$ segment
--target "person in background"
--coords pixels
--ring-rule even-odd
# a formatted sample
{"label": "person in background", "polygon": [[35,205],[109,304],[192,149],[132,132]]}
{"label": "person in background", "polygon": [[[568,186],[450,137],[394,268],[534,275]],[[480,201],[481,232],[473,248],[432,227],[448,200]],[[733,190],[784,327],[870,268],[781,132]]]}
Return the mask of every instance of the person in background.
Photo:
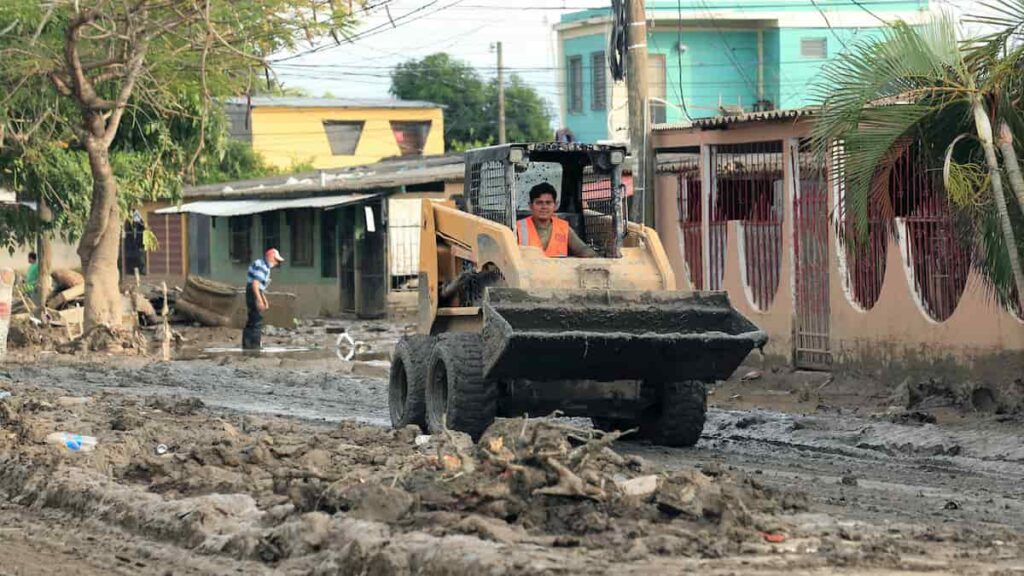
{"label": "person in background", "polygon": [[557,130],[555,134],[555,141],[559,143],[573,143],[577,141],[571,129],[567,127],[564,127]]}
{"label": "person in background", "polygon": [[270,306],[265,294],[270,283],[270,274],[271,270],[285,260],[276,248],[268,248],[263,258],[255,260],[250,266],[247,273],[246,292],[247,320],[242,336],[242,349],[248,351],[258,351],[261,347],[263,314]]}
{"label": "person in background", "polygon": [[39,275],[39,267],[37,255],[35,252],[30,252],[28,255],[29,266],[24,281],[24,290],[27,296],[33,296],[37,288]]}

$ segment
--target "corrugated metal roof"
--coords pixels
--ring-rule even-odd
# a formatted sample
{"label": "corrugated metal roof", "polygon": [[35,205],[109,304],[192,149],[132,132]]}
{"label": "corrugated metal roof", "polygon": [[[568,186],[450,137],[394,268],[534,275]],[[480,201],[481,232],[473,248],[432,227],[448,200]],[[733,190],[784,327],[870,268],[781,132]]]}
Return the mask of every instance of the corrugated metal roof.
{"label": "corrugated metal roof", "polygon": [[188,200],[208,199],[281,198],[386,189],[435,182],[458,182],[464,178],[463,156],[458,155],[389,160],[363,166],[333,169],[184,188],[183,197]]}
{"label": "corrugated metal roof", "polygon": [[363,108],[392,109],[399,108],[403,109],[414,108],[444,108],[440,104],[424,101],[389,99],[357,98],[326,98],[304,97],[276,97],[261,96],[253,97],[249,101],[245,98],[233,98],[226,100],[230,104],[247,106],[250,102],[252,107],[318,108]]}
{"label": "corrugated metal roof", "polygon": [[679,130],[692,127],[702,129],[719,128],[736,124],[767,121],[773,121],[802,118],[814,115],[818,110],[815,106],[806,108],[778,110],[759,112],[753,112],[740,115],[724,116],[697,119],[690,123],[659,124],[652,127],[653,131]]}
{"label": "corrugated metal roof", "polygon": [[358,202],[378,196],[378,194],[351,194],[345,195],[283,199],[263,199],[199,201],[156,210],[157,214],[195,213],[210,216],[223,217],[247,215],[280,210],[303,208],[314,208],[327,209]]}

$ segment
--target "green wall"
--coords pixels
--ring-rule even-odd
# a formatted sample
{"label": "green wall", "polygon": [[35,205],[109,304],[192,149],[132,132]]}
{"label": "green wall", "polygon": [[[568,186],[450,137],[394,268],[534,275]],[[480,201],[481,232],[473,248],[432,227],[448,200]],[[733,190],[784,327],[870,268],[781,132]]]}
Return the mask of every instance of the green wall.
{"label": "green wall", "polygon": [[[338,283],[337,277],[322,277],[321,272],[321,229],[325,222],[329,225],[337,223],[337,211],[313,210],[313,261],[311,266],[296,266],[292,260],[291,231],[289,224],[290,216],[289,211],[280,211],[274,212],[280,220],[280,229],[281,241],[278,248],[287,260],[281,267],[274,269],[271,275],[271,291],[275,284],[316,284],[333,285]],[[262,257],[263,249],[262,243],[263,233],[261,216],[259,214],[250,216],[249,242],[250,246],[250,258],[244,263],[233,263],[229,257],[230,235],[229,217],[217,217],[211,219],[210,264],[210,277],[215,280],[236,285],[244,285],[248,268],[252,260]]]}
{"label": "green wall", "polygon": [[[752,19],[748,25],[732,23],[736,28],[708,26],[683,30],[680,40],[687,50],[679,51],[680,33],[674,26],[660,23],[648,33],[648,52],[665,56],[666,72],[665,99],[677,106],[666,106],[666,121],[672,123],[686,120],[678,106],[681,94],[692,118],[717,116],[719,104],[740,104],[749,112],[758,99],[758,22]],[[797,108],[815,104],[823,88],[819,82],[821,69],[829,60],[858,43],[882,35],[880,27],[843,27],[842,16],[833,22],[833,28],[793,28],[767,24],[760,27],[763,56],[764,98],[771,101],[777,109]],[[818,0],[817,7],[803,0],[684,0],[680,6],[676,2],[656,1],[646,3],[648,11],[663,19],[677,19],[681,15],[683,21],[699,21],[714,9],[732,9],[746,14],[762,12],[768,22],[783,12],[817,12],[817,8],[862,16],[864,8],[884,14],[928,9],[929,0]],[[592,73],[589,56],[594,52],[606,50],[608,42],[604,32],[595,33],[562,40],[565,70],[568,75],[568,58],[581,55],[583,62],[583,109],[576,113],[568,113],[564,121],[580,141],[587,142],[608,138],[608,110],[591,110]],[[827,57],[819,59],[801,55],[801,42],[803,38],[827,39]],[[607,16],[610,9],[602,8],[562,15],[562,23]],[[567,88],[562,94],[567,105],[569,96]],[[623,103],[609,101],[609,106],[619,106]],[[568,77],[561,80],[568,86]]]}
{"label": "green wall", "polygon": [[[710,12],[716,10],[736,10],[753,13],[763,12],[766,18],[780,12],[796,12],[822,10],[846,12],[859,12],[867,10],[877,13],[883,13],[887,11],[904,11],[923,10],[929,8],[930,0],[817,0],[813,3],[803,0],[648,0],[644,5],[648,13],[653,12],[659,17],[669,17],[682,12],[683,18],[691,19],[705,17]],[[598,17],[607,17],[610,13],[610,8],[595,8],[564,14],[559,18],[562,23],[576,22]]]}
{"label": "green wall", "polygon": [[[585,143],[607,138],[608,105],[612,104],[610,87],[606,94],[606,106],[598,110],[592,110],[593,67],[591,61],[592,53],[606,51],[607,44],[603,34],[595,34],[566,40],[564,45],[565,63],[564,94],[567,114],[566,123],[572,130],[577,140]],[[581,56],[583,77],[582,89],[583,103],[582,110],[575,112],[570,111],[569,76],[570,72],[569,59],[574,56]]]}

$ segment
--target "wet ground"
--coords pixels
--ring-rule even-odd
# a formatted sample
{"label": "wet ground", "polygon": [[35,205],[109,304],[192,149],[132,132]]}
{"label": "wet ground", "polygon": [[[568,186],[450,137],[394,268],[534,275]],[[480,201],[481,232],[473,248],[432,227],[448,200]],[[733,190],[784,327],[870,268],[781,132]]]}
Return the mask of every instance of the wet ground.
{"label": "wet ground", "polygon": [[[813,383],[813,398],[798,389],[761,396],[758,409],[747,404],[765,389],[765,385],[737,380],[715,388],[704,437],[694,449],[670,449],[641,443],[617,442],[615,450],[626,456],[634,455],[666,470],[715,469],[737,470],[770,489],[793,491],[806,501],[801,522],[824,534],[839,534],[844,542],[866,541],[886,534],[884,543],[861,546],[853,557],[835,552],[821,541],[793,556],[749,552],[750,558],[730,553],[714,561],[698,556],[671,565],[740,574],[763,569],[791,573],[793,568],[816,574],[843,569],[853,573],[887,573],[928,571],[1024,573],[1018,538],[1024,531],[1024,425],[1018,416],[950,411],[954,415],[931,424],[929,416],[890,409],[885,398],[866,394],[855,400],[838,388],[830,398],[826,384]],[[0,367],[0,388],[38,387],[72,396],[135,398],[149,403],[155,397],[200,399],[206,412],[232,419],[252,415],[312,431],[334,430],[337,423],[350,420],[381,427],[387,426],[386,365],[372,349],[364,350],[366,361],[338,361],[326,337],[309,352],[291,352],[254,358],[232,353],[183,354],[184,359],[162,364],[143,358],[75,358],[50,354],[36,359],[22,358]],[[65,556],[80,564],[80,573],[156,573],[161,566],[173,564],[177,573],[262,572],[268,565],[216,555],[172,562],[177,545],[94,520],[93,537],[76,534],[56,538],[53,528],[77,524],[59,511],[4,502],[0,508],[0,550],[10,552],[11,563],[0,567],[0,573],[39,574],[37,559]],[[118,542],[115,550],[95,542],[112,538]],[[637,565],[653,566],[646,554]],[[571,564],[592,571],[594,564]]]}

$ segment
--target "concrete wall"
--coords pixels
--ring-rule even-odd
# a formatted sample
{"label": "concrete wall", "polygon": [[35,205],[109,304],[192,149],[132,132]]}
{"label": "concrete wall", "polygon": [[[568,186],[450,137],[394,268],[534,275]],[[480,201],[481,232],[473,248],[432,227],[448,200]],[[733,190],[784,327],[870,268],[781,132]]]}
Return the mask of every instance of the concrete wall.
{"label": "concrete wall", "polygon": [[[314,239],[313,262],[311,266],[297,266],[294,262],[290,223],[286,213],[279,211],[281,243],[278,247],[287,260],[284,265],[271,271],[271,292],[287,292],[296,294],[295,313],[304,317],[335,315],[341,312],[340,278],[323,276],[321,266],[323,255],[321,248],[321,230],[325,223],[336,222],[339,215],[337,211],[314,210]],[[262,256],[263,248],[262,244],[263,232],[260,215],[253,215],[249,235],[251,258],[245,262],[232,262],[229,256],[230,228],[228,218],[211,218],[210,251],[210,279],[240,286],[244,285],[250,261]],[[456,194],[461,194],[463,189],[461,181],[444,184],[445,192],[416,192],[392,195],[393,198],[412,199],[444,199]],[[408,296],[388,296],[388,303],[400,308],[407,306]],[[339,239],[346,231],[339,228]]]}
{"label": "concrete wall", "polygon": [[[592,142],[607,138],[608,106],[612,101],[610,89],[606,91],[606,105],[603,109],[592,110],[592,101],[593,68],[591,64],[591,53],[605,51],[607,47],[606,37],[602,32],[564,39],[563,52],[563,73],[560,79],[564,83],[563,92],[564,103],[563,108],[566,124],[573,132],[576,138],[582,142]],[[582,109],[575,112],[569,109],[569,59],[577,56],[582,59]],[[606,74],[610,88],[610,73]]]}
{"label": "concrete wall", "polygon": [[[305,316],[336,314],[339,310],[338,278],[321,276],[321,255],[320,242],[321,226],[336,216],[336,212],[315,210],[313,218],[313,260],[311,265],[297,266],[292,259],[291,227],[286,212],[277,212],[280,222],[280,233],[281,241],[278,247],[286,261],[284,265],[272,271],[270,291],[295,293],[297,297],[296,313]],[[230,226],[228,218],[211,218],[210,253],[210,279],[241,286],[245,284],[248,267],[253,260],[262,256],[263,251],[262,240],[263,236],[262,221],[259,215],[252,215],[250,231],[250,258],[244,262],[232,262],[229,254],[230,238]]]}
{"label": "concrete wall", "polygon": [[[56,239],[52,243],[53,252],[51,261],[53,269],[66,268],[79,269],[82,265],[77,253],[77,245]],[[28,265],[27,257],[29,253],[37,251],[35,246],[22,246],[11,252],[4,250],[0,251],[0,268],[11,268],[19,274],[23,274],[27,271]]]}
{"label": "concrete wall", "polygon": [[[828,269],[829,339],[834,367],[868,371],[878,376],[895,375],[912,369],[916,373],[952,377],[957,370],[966,378],[1017,378],[1024,369],[1024,322],[987,295],[981,278],[973,270],[952,316],[941,323],[930,318],[921,305],[905,255],[905,248],[895,241],[888,242],[885,275],[879,299],[870,310],[862,310],[848,296],[846,274],[834,219],[837,198],[830,197],[828,215]],[[790,363],[793,358],[793,338],[795,318],[794,213],[792,184],[787,173],[781,277],[772,305],[762,312],[753,306],[741,270],[743,259],[740,240],[741,222],[729,222],[724,287],[735,307],[768,333],[771,339],[765,351],[772,358]],[[703,131],[693,129],[656,132],[656,147],[692,146],[776,140],[807,135],[809,123],[788,121],[733,126],[725,130]],[[681,289],[693,289],[685,269],[677,199],[678,185],[674,174],[660,174],[656,180],[657,208],[657,228]]]}
{"label": "concrete wall", "polygon": [[[431,127],[423,155],[444,154],[444,133],[443,110],[439,108],[412,109],[408,108],[311,108],[255,107],[252,111],[252,147],[270,163],[284,170],[298,163],[311,162],[315,168],[332,168],[370,164],[388,157],[399,156],[401,152],[391,128],[389,121],[431,121]],[[354,155],[333,155],[323,125],[324,120],[361,121],[365,123]]]}
{"label": "concrete wall", "polygon": [[[668,102],[666,122],[675,123],[686,120],[679,104],[684,99],[691,118],[717,116],[719,103],[743,106],[748,112],[761,97],[771,101],[777,109],[796,108],[813,104],[822,66],[852,45],[882,33],[879,22],[854,2],[819,2],[817,6],[798,0],[685,0],[679,5],[675,2],[648,2],[648,52],[666,57],[666,86],[651,86],[652,95],[663,93]],[[610,27],[607,9],[592,9],[563,15],[557,28],[561,117],[582,142],[625,137],[626,97],[624,83],[614,83],[607,74],[609,102],[606,110],[590,110],[591,78],[590,53],[607,49]],[[926,0],[872,0],[867,9],[884,18],[918,24],[931,18],[931,4]],[[568,114],[568,58],[581,55],[584,64],[583,111]],[[827,57],[820,60],[801,55],[801,39],[824,38],[827,44]],[[680,37],[687,51],[679,52]],[[827,27],[823,13],[832,27]]]}

